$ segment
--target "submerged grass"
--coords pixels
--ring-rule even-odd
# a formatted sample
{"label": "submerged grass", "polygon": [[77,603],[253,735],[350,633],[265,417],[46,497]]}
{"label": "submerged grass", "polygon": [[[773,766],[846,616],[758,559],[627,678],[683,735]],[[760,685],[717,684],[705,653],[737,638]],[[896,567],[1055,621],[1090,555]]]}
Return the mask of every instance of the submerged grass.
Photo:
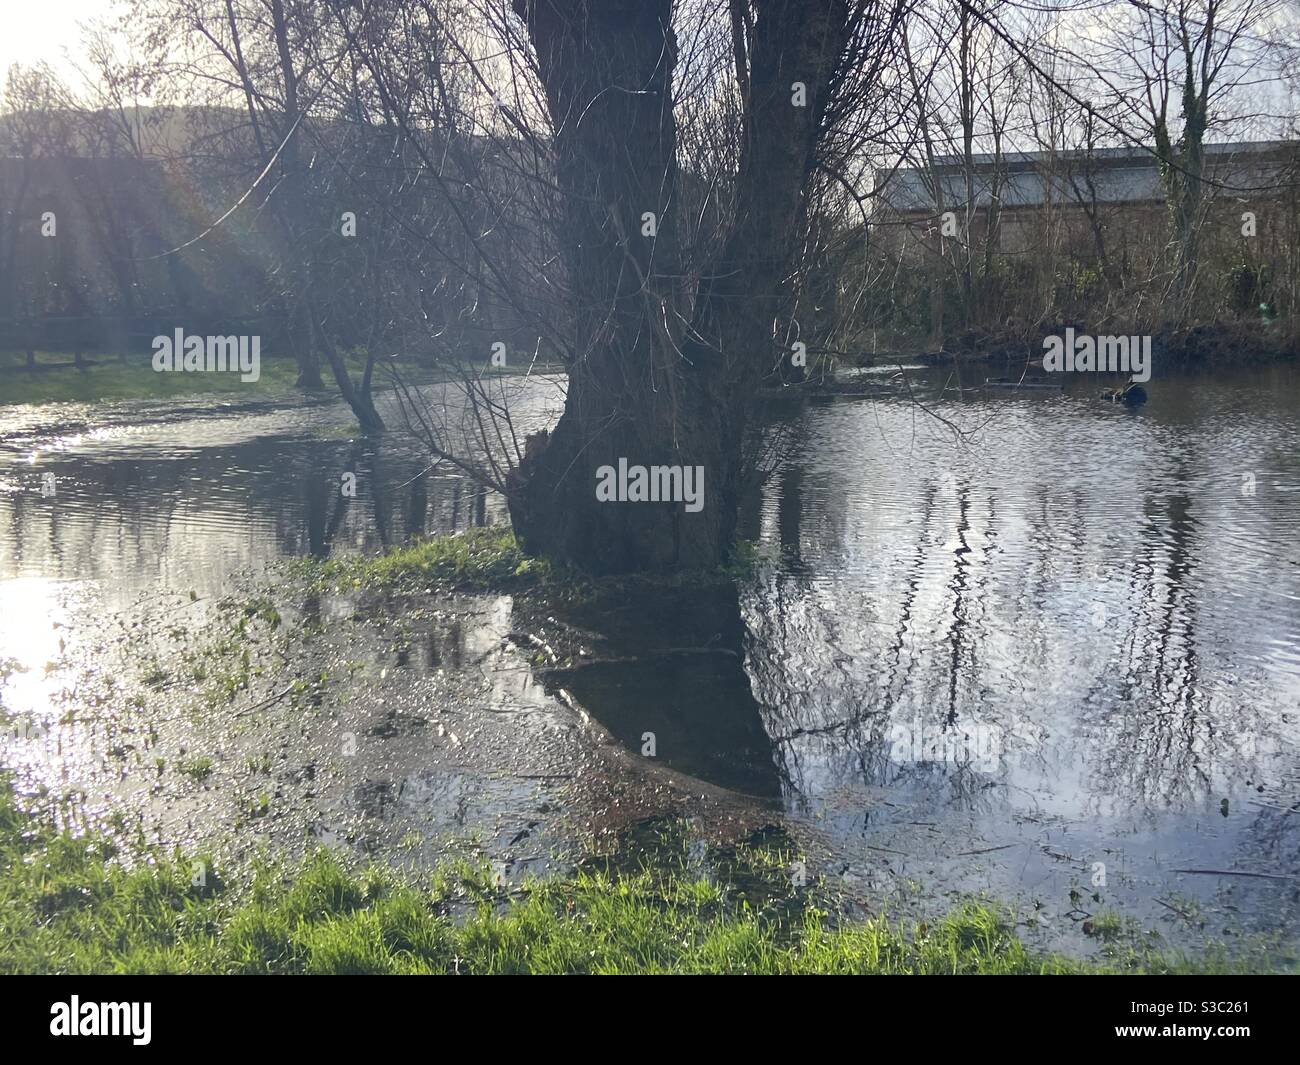
{"label": "submerged grass", "polygon": [[780,920],[727,885],[678,871],[638,872],[587,871],[506,891],[495,886],[490,871],[464,862],[448,863],[422,877],[374,867],[351,873],[334,853],[319,849],[290,872],[265,864],[254,869],[242,885],[226,885],[206,857],[150,849],[134,855],[131,869],[121,863],[113,845],[95,834],[76,838],[21,810],[7,780],[0,796],[0,973],[266,973],[271,974],[416,973],[715,973],[1016,974],[1207,971],[1151,956],[1116,958],[1104,967],[1029,951],[998,912],[987,905],[965,904],[940,923],[905,930],[882,918],[837,927],[809,896],[797,912]]}

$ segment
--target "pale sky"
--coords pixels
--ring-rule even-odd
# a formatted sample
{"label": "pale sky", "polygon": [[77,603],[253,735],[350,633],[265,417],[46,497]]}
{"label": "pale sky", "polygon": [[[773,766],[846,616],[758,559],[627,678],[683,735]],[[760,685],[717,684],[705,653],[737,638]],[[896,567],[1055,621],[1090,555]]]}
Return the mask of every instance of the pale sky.
{"label": "pale sky", "polygon": [[11,63],[17,62],[29,66],[43,60],[50,65],[60,79],[79,89],[81,82],[65,56],[80,60],[82,51],[80,23],[95,20],[116,21],[116,0],[0,0],[3,12],[0,16],[0,86]]}
{"label": "pale sky", "polygon": [[[118,25],[127,0],[0,0],[0,94],[3,90],[5,73],[13,62],[31,65],[44,60],[60,80],[77,94],[85,90],[85,82],[75,68],[83,55],[83,25],[97,21],[112,26]],[[1291,85],[1253,86],[1253,107],[1269,106],[1288,115],[1294,113],[1297,103],[1290,97]],[[1062,24],[1067,39],[1072,35],[1083,39],[1092,10],[1086,7],[1079,12],[1065,15]],[[1295,24],[1300,17],[1294,4],[1286,4],[1276,16],[1287,26],[1290,40],[1300,33]],[[1275,135],[1276,130],[1268,129],[1258,135]]]}

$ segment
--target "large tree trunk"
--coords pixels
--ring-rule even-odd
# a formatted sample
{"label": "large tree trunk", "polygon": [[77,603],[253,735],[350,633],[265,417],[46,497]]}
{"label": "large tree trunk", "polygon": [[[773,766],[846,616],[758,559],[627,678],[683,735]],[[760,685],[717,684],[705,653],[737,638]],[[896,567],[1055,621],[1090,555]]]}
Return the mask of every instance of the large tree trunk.
{"label": "large tree trunk", "polygon": [[[677,253],[676,134],[670,96],[676,52],[668,0],[514,0],[528,23],[555,128],[556,180],[565,200],[565,231],[575,336],[565,409],[553,433],[530,439],[525,460],[509,484],[511,518],[526,550],[559,558],[595,572],[659,571],[711,567],[724,559],[731,546],[747,471],[742,452],[749,412],[759,384],[772,367],[774,326],[830,80],[848,31],[847,4],[834,1],[811,8],[791,0],[759,0],[749,64],[747,109],[733,226],[720,258],[694,292],[682,291]],[[703,467],[703,506],[693,513],[681,502],[601,502],[596,491],[600,467],[618,468],[621,459],[629,466]],[[793,83],[805,84],[805,106],[793,104]],[[654,215],[655,236],[646,235],[646,213]]]}

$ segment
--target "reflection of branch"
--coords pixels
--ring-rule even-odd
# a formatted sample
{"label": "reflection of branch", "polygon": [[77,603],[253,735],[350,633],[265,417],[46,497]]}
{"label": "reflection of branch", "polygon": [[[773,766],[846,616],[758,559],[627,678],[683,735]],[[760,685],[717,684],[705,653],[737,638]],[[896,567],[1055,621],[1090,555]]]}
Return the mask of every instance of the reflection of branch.
{"label": "reflection of branch", "polygon": [[968,443],[970,435],[953,422],[927,406],[918,399],[912,391],[911,384],[904,367],[900,364],[896,364],[910,399],[914,405],[949,428],[957,439],[964,443]]}

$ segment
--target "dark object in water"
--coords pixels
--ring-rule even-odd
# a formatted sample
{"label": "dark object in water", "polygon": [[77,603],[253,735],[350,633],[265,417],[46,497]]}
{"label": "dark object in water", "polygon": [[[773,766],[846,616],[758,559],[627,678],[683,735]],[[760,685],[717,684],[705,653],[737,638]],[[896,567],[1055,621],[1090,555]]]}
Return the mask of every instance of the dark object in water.
{"label": "dark object in water", "polygon": [[1146,402],[1148,397],[1144,388],[1135,382],[1131,382],[1122,388],[1113,388],[1103,389],[1102,398],[1111,402],[1120,403],[1130,407],[1136,407]]}

